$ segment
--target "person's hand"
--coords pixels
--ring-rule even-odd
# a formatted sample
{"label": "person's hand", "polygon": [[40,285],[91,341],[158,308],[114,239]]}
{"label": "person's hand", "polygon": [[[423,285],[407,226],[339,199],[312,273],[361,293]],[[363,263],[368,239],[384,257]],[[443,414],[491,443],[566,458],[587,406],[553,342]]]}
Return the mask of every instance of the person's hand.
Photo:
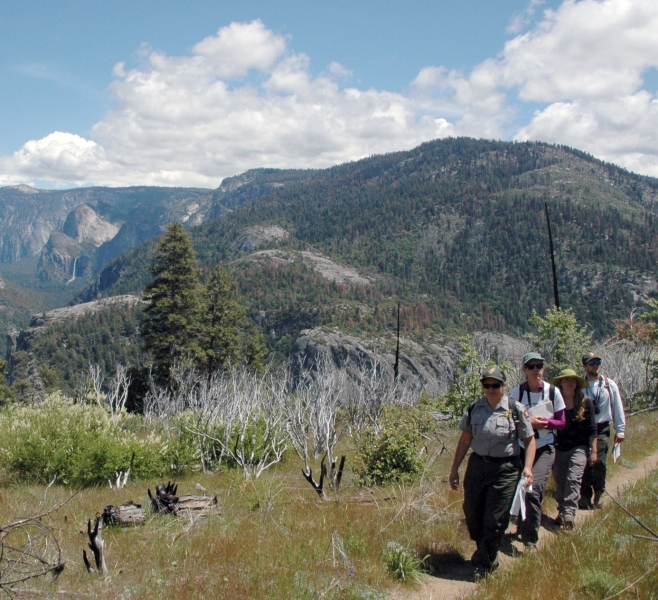
{"label": "person's hand", "polygon": [[591,466],[595,464],[598,460],[598,455],[596,451],[592,451],[590,454],[589,461],[589,463]]}
{"label": "person's hand", "polygon": [[538,430],[540,429],[544,429],[546,428],[549,420],[543,417],[537,417],[533,416],[531,417],[530,418],[530,422],[533,428]]}
{"label": "person's hand", "polygon": [[459,486],[459,474],[458,470],[451,470],[449,477],[449,480],[450,486],[453,490],[457,490]]}
{"label": "person's hand", "polygon": [[531,467],[525,467],[522,472],[522,477],[526,478],[526,480],[525,487],[526,487],[530,486],[533,482],[533,478],[532,469]]}
{"label": "person's hand", "polygon": [[614,439],[614,443],[620,443],[624,441],[625,437],[625,435],[623,434],[616,434],[616,435]]}

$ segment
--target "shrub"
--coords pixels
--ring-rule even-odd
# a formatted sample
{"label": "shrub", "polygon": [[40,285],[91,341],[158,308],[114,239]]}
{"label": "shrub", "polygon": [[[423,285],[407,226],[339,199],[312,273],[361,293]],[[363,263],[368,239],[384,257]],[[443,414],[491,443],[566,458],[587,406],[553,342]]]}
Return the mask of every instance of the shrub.
{"label": "shrub", "polygon": [[423,571],[424,560],[419,557],[416,551],[407,548],[396,542],[389,542],[383,554],[383,560],[388,569],[389,573],[396,579],[402,581],[415,580],[419,579]]}
{"label": "shrub", "polygon": [[357,472],[359,482],[364,485],[381,484],[396,481],[410,481],[423,470],[423,463],[419,454],[424,436],[434,429],[434,422],[432,416],[416,407],[390,405],[384,408],[378,424],[365,428],[356,440],[357,452]]}
{"label": "shrub", "polygon": [[38,483],[50,482],[56,474],[59,482],[77,486],[104,483],[117,471],[128,469],[133,452],[135,456],[132,477],[136,479],[166,476],[179,473],[189,467],[190,449],[179,445],[177,438],[151,432],[146,434],[134,431],[134,417],[126,420],[127,428],[122,427],[122,419],[114,420],[106,410],[98,406],[75,403],[55,393],[40,405],[14,405],[4,408],[0,413],[0,467],[21,480]]}

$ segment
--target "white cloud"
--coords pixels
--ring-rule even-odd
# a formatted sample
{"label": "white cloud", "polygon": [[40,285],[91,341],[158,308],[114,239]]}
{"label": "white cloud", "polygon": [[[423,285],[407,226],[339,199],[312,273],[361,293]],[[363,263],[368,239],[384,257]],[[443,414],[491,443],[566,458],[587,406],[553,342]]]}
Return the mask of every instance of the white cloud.
{"label": "white cloud", "polygon": [[[309,57],[289,52],[285,39],[266,29],[260,21],[233,23],[195,45],[190,56],[169,56],[151,50],[143,68],[127,70],[123,62],[116,65],[111,87],[117,106],[91,129],[92,141],[59,133],[28,143],[12,156],[0,158],[4,180],[14,182],[20,177],[116,185],[131,184],[218,186],[223,178],[254,167],[324,167],[376,153],[411,148],[426,140],[452,133],[447,121],[417,114],[414,101],[402,95],[385,91],[342,88],[328,77],[311,75]],[[331,63],[331,74],[346,75],[350,72],[337,63]]]}
{"label": "white cloud", "polygon": [[[171,56],[144,48],[144,65],[133,70],[118,62],[110,88],[116,104],[91,130],[91,140],[60,132],[26,144],[11,156],[0,157],[0,182],[13,183],[34,180],[117,185],[132,184],[217,186],[224,177],[255,167],[323,167],[377,153],[411,148],[423,141],[449,135],[544,141],[568,144],[640,172],[658,175],[658,107],[656,97],[642,87],[645,70],[658,66],[658,3],[653,0],[565,0],[559,8],[534,17],[541,1],[532,0],[514,27],[531,27],[509,40],[499,54],[464,72],[431,65],[420,70],[407,95],[374,89],[364,90],[339,84],[352,73],[335,61],[328,66],[327,74],[312,75],[309,56],[292,52],[285,38],[267,29],[262,22],[233,23],[195,45],[188,56]],[[536,110],[534,115],[521,121],[529,106]]]}

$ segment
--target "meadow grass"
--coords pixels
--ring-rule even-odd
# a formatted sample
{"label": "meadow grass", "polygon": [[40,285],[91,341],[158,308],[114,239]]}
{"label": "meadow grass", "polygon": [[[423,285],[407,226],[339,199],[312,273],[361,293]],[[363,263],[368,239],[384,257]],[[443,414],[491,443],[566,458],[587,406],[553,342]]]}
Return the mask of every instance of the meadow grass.
{"label": "meadow grass", "polygon": [[[133,528],[109,528],[104,533],[109,574],[106,578],[85,572],[81,554],[87,543],[86,523],[108,504],[119,504],[129,499],[148,506],[147,488],[153,490],[158,480],[135,481],[122,490],[99,487],[82,489],[56,513],[47,519],[63,548],[66,567],[55,584],[42,580],[24,587],[39,589],[47,597],[74,597],[143,598],[384,598],[390,588],[418,585],[413,581],[397,582],[384,562],[390,541],[416,552],[422,559],[431,548],[431,564],[468,559],[474,548],[463,522],[461,491],[452,492],[446,482],[458,433],[451,429],[442,438],[449,450],[439,455],[436,447],[430,447],[423,476],[411,484],[364,488],[356,485],[350,466],[354,464],[352,448],[342,448],[349,454],[342,492],[328,501],[321,500],[300,474],[301,463],[291,452],[282,463],[255,480],[246,480],[241,471],[225,468],[214,474],[192,473],[179,481],[179,494],[196,494],[196,482],[218,497],[222,513],[193,522],[188,518],[149,514],[145,526]],[[515,561],[511,568],[488,579],[477,594],[483,598],[603,598],[602,592],[615,584],[618,591],[658,560],[658,544],[629,537],[640,528],[616,507],[608,507],[571,535],[558,536],[535,555]],[[72,489],[62,486],[31,486],[4,480],[0,489],[2,523],[38,513],[70,497]],[[658,448],[658,437],[652,434],[658,423],[658,413],[631,420],[623,457],[627,464],[638,463]],[[657,519],[649,514],[657,500],[649,492],[658,482],[654,477],[629,492],[629,508],[641,514],[646,499],[648,526],[658,529]],[[643,581],[645,591],[658,583],[650,574]]]}
{"label": "meadow grass", "polygon": [[[123,491],[100,487],[83,489],[53,516],[47,519],[63,547],[67,566],[55,584],[40,582],[35,586],[46,592],[66,591],[75,596],[91,595],[112,598],[382,598],[386,588],[396,585],[383,560],[390,541],[420,553],[436,539],[457,552],[471,552],[465,527],[461,523],[461,503],[458,492],[452,492],[444,480],[453,456],[446,452],[430,461],[421,479],[412,484],[365,488],[352,484],[353,474],[347,471],[341,493],[323,502],[301,475],[301,463],[291,455],[277,468],[266,472],[257,480],[245,480],[241,471],[226,469],[214,474],[193,474],[179,481],[178,494],[195,494],[197,482],[217,497],[223,515],[208,516],[193,523],[187,517],[167,517],[150,514],[144,527],[105,529],[108,578],[86,573],[81,556],[87,543],[86,523],[108,504],[119,504],[129,499],[148,506],[147,488],[153,490],[157,480],[130,483]],[[39,512],[66,499],[71,493],[70,488],[54,486],[48,490],[44,503],[45,487],[5,482],[2,491],[2,522]],[[455,432],[449,433],[449,446],[454,447]]]}

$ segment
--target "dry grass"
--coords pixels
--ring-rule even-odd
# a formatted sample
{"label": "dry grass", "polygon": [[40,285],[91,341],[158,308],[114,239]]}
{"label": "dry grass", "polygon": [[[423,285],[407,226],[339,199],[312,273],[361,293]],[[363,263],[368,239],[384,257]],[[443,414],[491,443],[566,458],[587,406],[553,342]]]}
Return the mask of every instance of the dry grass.
{"label": "dry grass", "polygon": [[[340,495],[331,502],[321,501],[300,474],[300,464],[291,457],[275,471],[267,472],[256,481],[246,481],[241,472],[231,471],[187,477],[179,482],[179,494],[196,493],[195,484],[200,482],[209,494],[217,495],[224,514],[206,517],[193,524],[188,518],[150,515],[144,527],[104,530],[109,575],[106,579],[85,573],[81,553],[86,546],[86,522],[107,505],[131,500],[148,505],[147,488],[153,489],[156,481],[133,483],[119,491],[102,488],[83,489],[49,521],[64,550],[67,567],[54,585],[42,581],[36,587],[50,593],[66,591],[74,597],[139,598],[381,598],[386,587],[395,586],[380,558],[388,542],[393,541],[421,551],[438,539],[449,546],[469,553],[470,543],[463,524],[455,526],[462,517],[460,497],[444,481],[452,457],[445,453],[430,462],[422,480],[413,485],[366,489],[351,486],[349,472]],[[6,484],[2,490],[2,522],[38,512],[43,507],[63,501],[72,491],[55,485],[49,489],[44,503],[45,487]]]}
{"label": "dry grass", "polygon": [[[349,471],[339,498],[324,503],[302,477],[299,462],[291,457],[256,481],[246,481],[238,470],[189,476],[179,482],[179,494],[194,493],[197,481],[218,498],[224,514],[206,517],[193,524],[188,518],[150,515],[144,527],[105,530],[107,560],[110,573],[107,578],[87,574],[82,563],[82,551],[86,546],[86,522],[107,505],[129,500],[148,505],[147,488],[153,489],[156,481],[132,483],[119,492],[105,487],[82,490],[49,521],[63,548],[67,566],[55,584],[43,581],[31,586],[46,592],[39,597],[172,598],[383,598],[387,590],[397,585],[388,574],[381,555],[390,540],[417,550],[422,557],[429,552],[436,568],[443,570],[446,564],[468,558],[474,549],[462,520],[461,492],[452,492],[445,481],[453,455],[448,451],[428,462],[424,476],[415,485],[365,489],[352,485]],[[481,587],[482,598],[590,598],[582,590],[588,580],[595,590],[607,581],[601,573],[614,572],[614,583],[640,574],[647,564],[658,562],[658,543],[628,539],[633,526],[620,510],[609,508],[573,535],[560,537],[532,557],[519,560],[508,572],[498,575]],[[45,486],[15,485],[5,480],[1,487],[0,513],[2,522],[33,514],[66,499],[72,491],[55,485],[49,489],[44,503]],[[658,436],[654,436],[658,414],[648,414],[632,421],[624,451],[625,461],[637,462],[658,448]],[[445,439],[449,448],[454,448],[457,431]],[[618,536],[608,532],[610,525]]]}

